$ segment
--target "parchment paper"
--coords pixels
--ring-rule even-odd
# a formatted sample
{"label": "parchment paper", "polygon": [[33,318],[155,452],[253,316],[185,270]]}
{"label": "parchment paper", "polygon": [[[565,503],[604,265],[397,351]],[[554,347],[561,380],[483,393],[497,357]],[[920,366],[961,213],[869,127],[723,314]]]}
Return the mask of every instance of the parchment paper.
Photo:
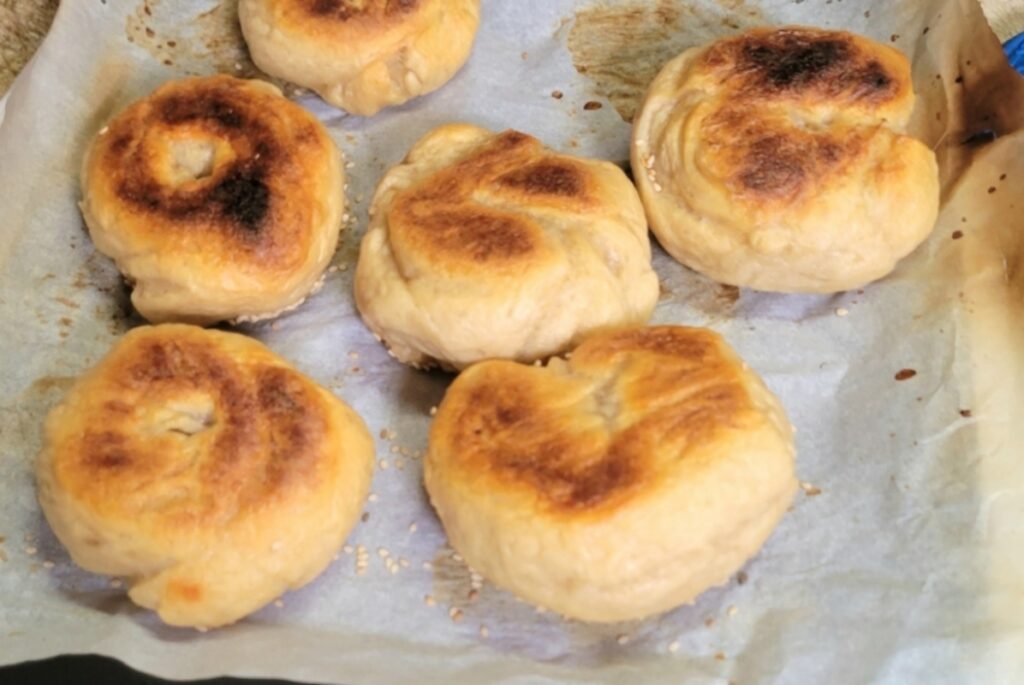
{"label": "parchment paper", "polygon": [[[482,28],[468,66],[440,92],[369,119],[345,116],[307,94],[290,93],[324,120],[350,161],[352,220],[324,289],[278,322],[243,328],[351,403],[379,435],[374,495],[349,542],[370,551],[370,569],[357,576],[354,554],[344,553],[316,582],[234,626],[207,633],[168,628],[124,598],[123,587],[75,568],[46,526],[36,503],[31,466],[40,444],[42,419],[81,370],[96,362],[123,331],[139,323],[112,263],[94,252],[77,210],[77,172],[85,143],[111,114],[165,80],[189,73],[255,73],[238,38],[233,3],[83,0],[63,2],[51,34],[11,91],[0,133],[0,445],[0,663],[65,653],[100,652],[163,676],[259,675],[355,685],[414,681],[432,683],[1024,683],[1024,452],[1016,429],[1024,424],[1022,186],[1024,179],[1024,85],[1008,68],[975,0],[838,1],[661,0],[597,6],[565,0],[484,1]],[[429,128],[453,120],[524,130],[567,152],[625,161],[630,126],[619,116],[659,63],[682,49],[753,25],[791,22],[850,28],[910,53],[919,99],[913,130],[936,149],[943,168],[944,209],[931,239],[879,284],[830,297],[771,295],[720,287],[656,252],[663,293],[654,321],[709,325],[722,333],[780,396],[798,430],[798,472],[806,487],[766,546],[733,581],[662,617],[617,626],[587,626],[538,611],[485,583],[470,597],[476,583],[451,553],[421,488],[421,459],[431,407],[440,400],[449,376],[411,371],[393,362],[359,322],[351,298],[351,276],[369,196],[380,174]],[[399,570],[391,574],[377,548],[385,548]]]}

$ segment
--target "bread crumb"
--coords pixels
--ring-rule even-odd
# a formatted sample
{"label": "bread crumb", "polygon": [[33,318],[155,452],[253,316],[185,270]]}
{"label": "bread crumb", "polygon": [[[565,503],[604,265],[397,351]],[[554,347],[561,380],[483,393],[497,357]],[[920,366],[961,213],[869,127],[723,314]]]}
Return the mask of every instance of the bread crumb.
{"label": "bread crumb", "polygon": [[475,602],[479,596],[479,592],[476,588],[471,589],[467,595],[467,600],[470,602]]}
{"label": "bread crumb", "polygon": [[720,652],[719,652],[714,655],[715,659],[719,661],[724,661],[726,657],[724,653]]}
{"label": "bread crumb", "polygon": [[459,609],[453,606],[449,611],[449,616],[453,622],[458,622],[462,620],[463,616],[463,612]]}
{"label": "bread crumb", "polygon": [[709,628],[713,626],[715,622],[714,618],[709,616],[705,618],[704,622],[705,626]]}

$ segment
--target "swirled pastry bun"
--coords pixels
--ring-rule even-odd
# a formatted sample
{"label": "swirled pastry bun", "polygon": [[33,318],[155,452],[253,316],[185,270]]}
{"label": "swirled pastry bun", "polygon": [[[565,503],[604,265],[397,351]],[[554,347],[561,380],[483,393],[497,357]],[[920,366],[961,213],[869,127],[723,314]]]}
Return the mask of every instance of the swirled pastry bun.
{"label": "swirled pastry bun", "polygon": [[633,127],[632,166],[653,232],[668,252],[684,264],[722,283],[770,291],[826,293],[854,288],[885,276],[930,233],[938,213],[939,191],[936,157],[928,147],[903,133],[914,103],[909,62],[899,51],[850,33],[792,27],[758,29],[686,52],[666,64],[650,86]]}
{"label": "swirled pastry bun", "polygon": [[287,100],[270,84],[221,76],[171,81],[114,117],[99,133],[85,158],[81,179],[83,197],[81,208],[96,249],[113,259],[134,288],[131,300],[140,314],[152,322],[176,321],[203,324],[226,320],[252,320],[270,317],[298,305],[317,286],[337,244],[344,201],[342,167],[339,152],[321,124],[303,109]]}
{"label": "swirled pastry bun", "polygon": [[646,323],[657,301],[658,289],[642,207],[634,188],[620,168],[608,162],[571,157],[553,152],[528,135],[514,131],[496,134],[473,125],[446,125],[429,132],[411,150],[403,163],[386,172],[372,200],[370,225],[361,245],[355,280],[356,303],[364,321],[400,361],[417,366],[439,365],[458,368],[489,357],[530,361],[561,352],[595,329],[607,326]]}
{"label": "swirled pastry bun", "polygon": [[327,566],[360,515],[371,477],[374,446],[365,424],[347,405],[287,364],[260,343],[240,335],[175,324],[132,329],[94,369],[84,374],[46,420],[44,446],[36,464],[38,495],[46,518],[77,564],[92,572],[128,577],[130,598],[137,604],[155,610],[166,624],[212,628],[236,621],[287,591],[308,583]]}
{"label": "swirled pastry bun", "polygon": [[449,388],[431,428],[425,467],[425,485],[453,547],[484,577],[534,603],[584,621],[608,622],[638,619],[689,602],[706,589],[723,582],[761,547],[789,506],[796,488],[792,430],[778,401],[717,334],[705,329],[666,326],[609,330],[587,339],[566,362],[556,358],[543,368],[503,361],[482,362],[464,371]]}
{"label": "swirled pastry bun", "polygon": [[468,59],[479,22],[480,0],[240,0],[239,7],[240,25],[254,63],[263,71],[316,91],[324,100],[354,114],[369,116],[388,106],[400,104],[445,85]]}

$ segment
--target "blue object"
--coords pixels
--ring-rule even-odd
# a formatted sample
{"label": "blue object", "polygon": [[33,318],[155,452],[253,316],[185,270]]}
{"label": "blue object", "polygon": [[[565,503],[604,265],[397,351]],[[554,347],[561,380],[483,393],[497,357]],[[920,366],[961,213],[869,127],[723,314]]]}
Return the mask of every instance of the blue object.
{"label": "blue object", "polygon": [[1024,32],[1010,39],[1003,45],[1004,50],[1008,58],[1010,63],[1019,73],[1024,74]]}

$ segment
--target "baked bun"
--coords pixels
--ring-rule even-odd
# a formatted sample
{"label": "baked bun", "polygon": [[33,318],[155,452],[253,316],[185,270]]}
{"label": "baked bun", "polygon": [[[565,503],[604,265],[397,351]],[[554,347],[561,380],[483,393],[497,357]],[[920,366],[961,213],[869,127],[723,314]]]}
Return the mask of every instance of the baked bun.
{"label": "baked bun", "polygon": [[344,202],[342,167],[339,152],[321,124],[303,109],[285,99],[275,87],[267,83],[219,76],[171,81],[113,118],[100,132],[86,156],[82,174],[82,211],[96,249],[114,259],[124,276],[135,285],[131,300],[141,315],[153,322],[176,321],[203,324],[219,321],[267,318],[298,305],[317,286],[337,244]]}
{"label": "baked bun", "polygon": [[92,572],[129,577],[131,599],[171,625],[213,627],[234,622],[287,591],[310,582],[327,566],[358,518],[371,480],[374,446],[365,424],[349,407],[253,339],[176,323],[131,330],[97,366],[82,376],[46,420],[44,446],[36,465],[38,493],[47,520],[76,563]]}
{"label": "baked bun", "polygon": [[929,234],[937,217],[939,196],[937,163],[930,148],[903,133],[914,103],[909,62],[899,51],[850,33],[791,27],[776,29],[763,28],[687,51],[665,65],[650,86],[634,124],[631,156],[634,173],[654,234],[669,253],[684,264],[722,283],[771,291],[824,293],[856,288],[886,275]]}
{"label": "baked bun", "polygon": [[479,22],[479,0],[239,0],[240,25],[254,63],[264,71],[315,91],[325,100],[356,115],[372,115],[387,106],[400,104],[441,87],[455,74],[468,59]]}
{"label": "baked bun", "polygon": [[383,176],[372,201],[370,225],[361,246],[355,281],[356,304],[365,322],[400,361],[421,367],[435,364],[456,369],[486,358],[507,358],[529,361],[559,353],[596,327],[646,323],[656,303],[658,292],[642,205],[623,171],[611,163],[556,154],[528,135],[514,131],[497,134],[471,125],[446,125],[429,132],[409,152],[406,160]]}
{"label": "baked bun", "polygon": [[796,488],[792,430],[778,401],[717,334],[705,329],[666,326],[612,330],[590,337],[565,361],[555,358],[544,368],[493,360],[474,365],[458,376],[447,392],[431,429],[425,467],[425,485],[453,546],[483,577],[531,602],[584,621],[608,622],[638,619],[689,602],[706,589],[723,582],[760,548],[789,506]]}

